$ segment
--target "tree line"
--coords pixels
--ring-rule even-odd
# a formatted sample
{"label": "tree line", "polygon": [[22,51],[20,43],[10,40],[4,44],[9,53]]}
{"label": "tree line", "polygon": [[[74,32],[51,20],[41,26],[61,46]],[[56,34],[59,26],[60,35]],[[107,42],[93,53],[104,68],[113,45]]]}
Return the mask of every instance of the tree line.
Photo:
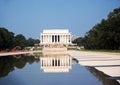
{"label": "tree line", "polygon": [[3,27],[0,27],[0,50],[11,49],[15,48],[17,46],[21,47],[19,48],[22,49],[27,46],[34,46],[34,44],[38,44],[39,42],[39,40],[38,39],[34,39],[30,38],[26,39],[24,35],[20,34],[19,34],[15,36],[16,35],[12,32],[8,31],[9,30]]}
{"label": "tree line", "polygon": [[73,43],[77,43],[80,46],[84,46],[85,49],[97,49],[112,50],[116,50],[120,49],[120,8],[117,8],[112,11],[114,12],[110,12],[108,15],[107,19],[102,19],[100,23],[97,24],[91,29],[86,33],[84,37],[80,37],[73,41]]}

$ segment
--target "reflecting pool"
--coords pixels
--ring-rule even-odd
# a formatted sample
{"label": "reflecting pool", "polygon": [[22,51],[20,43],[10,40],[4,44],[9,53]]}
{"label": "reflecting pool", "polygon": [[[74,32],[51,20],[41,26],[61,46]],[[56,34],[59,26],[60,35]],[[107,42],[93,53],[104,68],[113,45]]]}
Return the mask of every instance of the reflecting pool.
{"label": "reflecting pool", "polygon": [[76,59],[71,58],[69,55],[41,55],[37,54],[33,55],[29,54],[31,55],[20,55],[8,56],[0,57],[0,85],[118,85],[120,84],[116,81],[108,78],[108,76],[107,76],[93,68],[94,67],[85,67],[81,66],[77,63]]}

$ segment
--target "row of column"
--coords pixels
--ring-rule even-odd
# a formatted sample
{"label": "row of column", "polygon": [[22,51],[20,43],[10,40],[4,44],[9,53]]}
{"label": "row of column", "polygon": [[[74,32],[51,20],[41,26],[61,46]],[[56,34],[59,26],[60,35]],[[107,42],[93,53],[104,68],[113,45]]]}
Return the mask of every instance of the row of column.
{"label": "row of column", "polygon": [[41,35],[41,43],[71,43],[71,35],[43,35],[45,34]]}
{"label": "row of column", "polygon": [[50,66],[48,67],[61,66],[71,66],[72,60],[72,58],[70,57],[58,58],[46,57],[48,58],[44,57],[41,57],[40,59],[41,63],[41,67],[46,67]]}

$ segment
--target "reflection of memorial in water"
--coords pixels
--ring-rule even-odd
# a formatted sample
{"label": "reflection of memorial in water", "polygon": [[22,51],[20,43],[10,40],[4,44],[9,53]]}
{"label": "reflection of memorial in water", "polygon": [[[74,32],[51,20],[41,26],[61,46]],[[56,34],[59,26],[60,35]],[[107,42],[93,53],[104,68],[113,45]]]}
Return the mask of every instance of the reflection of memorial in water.
{"label": "reflection of memorial in water", "polygon": [[62,55],[58,54],[53,54],[55,55],[52,54],[50,55],[45,55],[41,57],[40,56],[41,70],[42,68],[44,72],[69,72],[70,68],[71,70],[72,59],[69,55],[65,54],[60,54]]}

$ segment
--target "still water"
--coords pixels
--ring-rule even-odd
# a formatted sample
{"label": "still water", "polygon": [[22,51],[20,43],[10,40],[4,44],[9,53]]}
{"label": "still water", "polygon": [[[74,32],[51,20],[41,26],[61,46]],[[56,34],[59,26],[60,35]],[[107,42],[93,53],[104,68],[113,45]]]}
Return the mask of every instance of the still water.
{"label": "still water", "polygon": [[106,75],[101,72],[98,71],[92,67],[86,67],[80,66],[77,62],[77,60],[72,58],[68,55],[51,55],[47,56],[39,55],[18,55],[14,56],[8,56],[0,57],[0,85],[119,85],[119,83],[117,81],[109,79],[109,76]]}

